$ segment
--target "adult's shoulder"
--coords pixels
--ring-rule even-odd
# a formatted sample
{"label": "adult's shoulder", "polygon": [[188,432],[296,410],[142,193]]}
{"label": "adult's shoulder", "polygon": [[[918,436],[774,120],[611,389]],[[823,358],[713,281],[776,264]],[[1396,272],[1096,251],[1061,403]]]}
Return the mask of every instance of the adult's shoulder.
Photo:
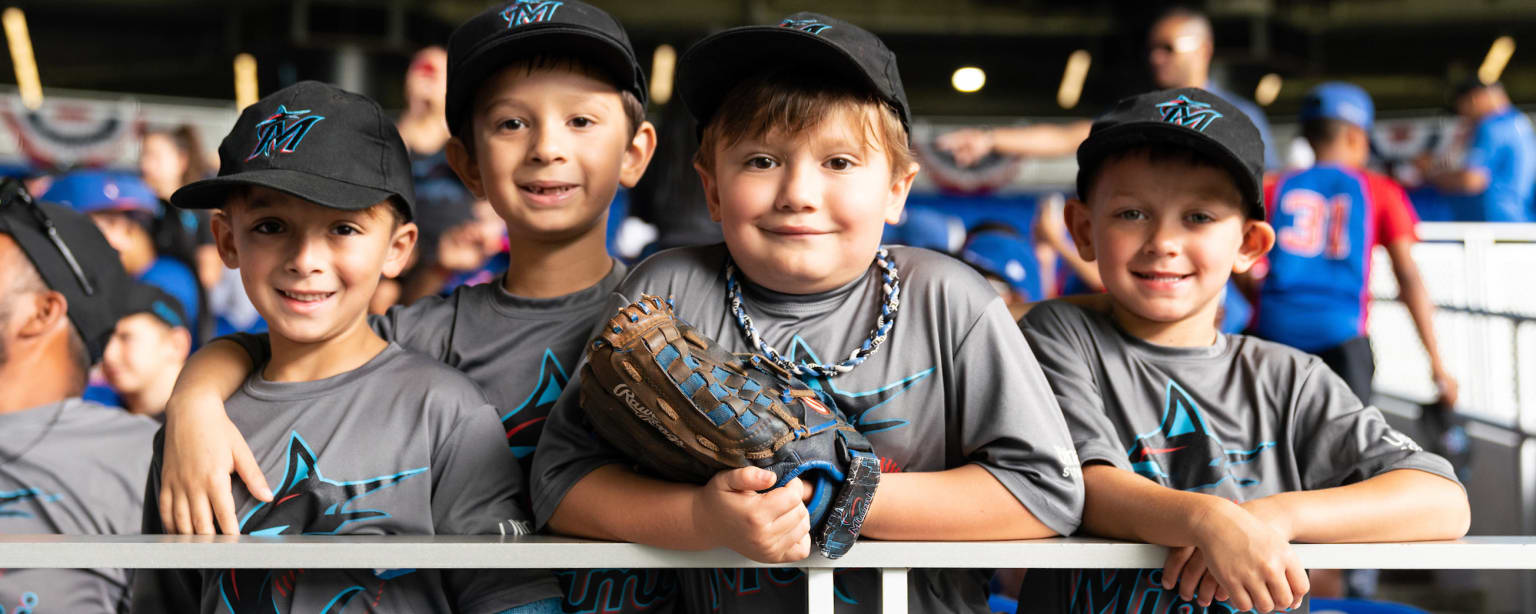
{"label": "adult's shoulder", "polygon": [[65,425],[72,431],[86,431],[103,440],[115,439],[151,441],[159,427],[158,423],[147,417],[131,413],[121,408],[103,405],[89,400],[78,399],[67,401],[60,419],[61,425]]}

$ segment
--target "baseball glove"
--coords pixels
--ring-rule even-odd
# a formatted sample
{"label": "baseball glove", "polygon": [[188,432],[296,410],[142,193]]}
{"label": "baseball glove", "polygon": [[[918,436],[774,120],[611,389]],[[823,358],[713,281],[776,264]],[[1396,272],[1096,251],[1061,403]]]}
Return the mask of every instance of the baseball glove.
{"label": "baseball glove", "polygon": [[741,357],[730,353],[675,316],[669,303],[647,294],[619,311],[589,348],[581,382],[581,404],[598,434],[647,470],[664,479],[703,484],[719,472],[753,465],[776,473],[775,489],[799,476],[815,488],[809,505],[813,543],[824,556],[835,559],[847,552],[856,539],[879,481],[879,461],[867,439],[801,380],[758,356]]}

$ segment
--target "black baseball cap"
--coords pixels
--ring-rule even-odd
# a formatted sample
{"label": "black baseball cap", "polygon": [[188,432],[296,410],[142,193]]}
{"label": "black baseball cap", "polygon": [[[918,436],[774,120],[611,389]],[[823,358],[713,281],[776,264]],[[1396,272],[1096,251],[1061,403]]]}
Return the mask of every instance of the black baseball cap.
{"label": "black baseball cap", "polygon": [[304,81],[278,90],[243,110],[236,123],[219,147],[220,166],[218,176],[185,185],[170,196],[172,205],[186,209],[204,209],[224,207],[230,189],[242,186],[265,186],[322,206],[344,210],[363,210],[385,200],[393,200],[407,220],[415,218],[414,191],[409,157],[392,119],[372,99],[317,81]]}
{"label": "black baseball cap", "polygon": [[1246,213],[1252,219],[1263,220],[1267,217],[1261,190],[1264,165],[1264,146],[1257,128],[1246,114],[1219,96],[1199,88],[1180,88],[1145,93],[1120,100],[1112,109],[1094,121],[1089,136],[1077,149],[1078,172],[1077,186],[1080,197],[1086,196],[1090,177],[1084,174],[1096,172],[1106,157],[1120,151],[1147,145],[1164,144],[1187,148],[1207,156],[1229,171],[1243,199]]}
{"label": "black baseball cap", "polygon": [[644,106],[648,98],[645,77],[626,32],[620,23],[605,11],[579,0],[517,0],[508,4],[486,10],[458,27],[451,35],[448,46],[448,68],[445,110],[451,133],[459,137],[477,90],[486,79],[509,63],[538,56],[579,58],[604,71],[619,90],[632,92]]}
{"label": "black baseball cap", "polygon": [[190,328],[185,310],[180,302],[157,286],[142,282],[133,282],[127,291],[122,312],[123,317],[146,312],[171,327]]}
{"label": "black baseball cap", "polygon": [[677,85],[680,97],[700,126],[707,125],[731,90],[745,79],[764,72],[789,68],[821,73],[863,84],[894,108],[909,133],[911,128],[910,108],[899,73],[895,54],[875,35],[853,24],[813,12],[799,12],[788,16],[776,25],[746,26],[729,29],[707,37],[695,44],[685,53],[678,66]]}
{"label": "black baseball cap", "polygon": [[48,287],[64,295],[67,302],[67,315],[84,342],[92,364],[98,361],[122,313],[122,298],[132,282],[122,265],[119,256],[87,215],[57,204],[35,202],[17,180],[7,178],[0,186],[0,233],[10,235],[26,255]]}

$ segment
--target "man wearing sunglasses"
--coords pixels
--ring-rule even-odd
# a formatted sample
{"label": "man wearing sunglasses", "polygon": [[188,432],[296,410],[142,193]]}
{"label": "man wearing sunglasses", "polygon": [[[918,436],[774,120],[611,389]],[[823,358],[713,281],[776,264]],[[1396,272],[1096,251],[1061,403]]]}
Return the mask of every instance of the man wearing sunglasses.
{"label": "man wearing sunglasses", "polygon": [[[91,365],[98,361],[118,319],[129,280],[116,253],[88,217],[61,206],[34,202],[17,181],[0,181],[0,534],[137,534],[141,527],[143,491],[156,424],[151,420],[80,399]],[[129,579],[126,570],[0,569],[0,611],[125,612]]]}
{"label": "man wearing sunglasses", "polygon": [[[1265,146],[1266,165],[1274,168],[1279,160],[1267,121],[1261,109],[1254,103],[1221,88],[1210,80],[1211,63],[1214,50],[1212,26],[1207,16],[1191,9],[1176,7],[1163,13],[1153,24],[1148,33],[1147,45],[1149,70],[1156,89],[1199,87],[1219,96],[1246,114],[1258,129]],[[1070,156],[1088,135],[1093,120],[1084,119],[1065,123],[1043,123],[1026,126],[960,130],[943,135],[936,142],[937,147],[950,153],[960,167],[969,166],[991,153],[1031,157]]]}

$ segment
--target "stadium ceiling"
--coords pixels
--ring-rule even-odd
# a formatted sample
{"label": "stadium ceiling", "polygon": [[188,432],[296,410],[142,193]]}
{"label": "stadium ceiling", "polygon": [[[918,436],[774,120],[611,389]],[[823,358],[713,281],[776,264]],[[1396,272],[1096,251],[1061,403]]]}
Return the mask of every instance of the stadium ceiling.
{"label": "stadium ceiling", "polygon": [[[1144,28],[1167,3],[1147,1],[941,0],[592,0],[625,23],[644,62],[661,43],[680,48],[711,31],[745,23],[763,23],[808,7],[858,23],[881,34],[897,52],[916,113],[951,116],[1078,115],[1149,84],[1143,64]],[[492,4],[479,0],[27,0],[8,3],[26,11],[44,87],[220,99],[232,96],[231,58],[244,51],[257,57],[263,92],[304,77],[347,83],[398,107],[401,75],[412,51],[425,44],[443,43],[454,25]],[[1516,100],[1536,102],[1536,0],[1211,0],[1194,4],[1214,17],[1220,73],[1231,89],[1249,93],[1263,74],[1278,73],[1285,83],[1273,110],[1281,115],[1291,110],[1308,85],[1327,79],[1351,79],[1369,88],[1385,110],[1441,106],[1446,83],[1475,69],[1494,38],[1509,34],[1519,45],[1504,78]],[[1076,110],[1059,109],[1055,94],[1068,55],[1080,48],[1093,54],[1082,102]],[[987,86],[976,94],[960,94],[950,87],[950,73],[969,64],[987,70]],[[0,69],[0,83],[14,80],[8,57]]]}

